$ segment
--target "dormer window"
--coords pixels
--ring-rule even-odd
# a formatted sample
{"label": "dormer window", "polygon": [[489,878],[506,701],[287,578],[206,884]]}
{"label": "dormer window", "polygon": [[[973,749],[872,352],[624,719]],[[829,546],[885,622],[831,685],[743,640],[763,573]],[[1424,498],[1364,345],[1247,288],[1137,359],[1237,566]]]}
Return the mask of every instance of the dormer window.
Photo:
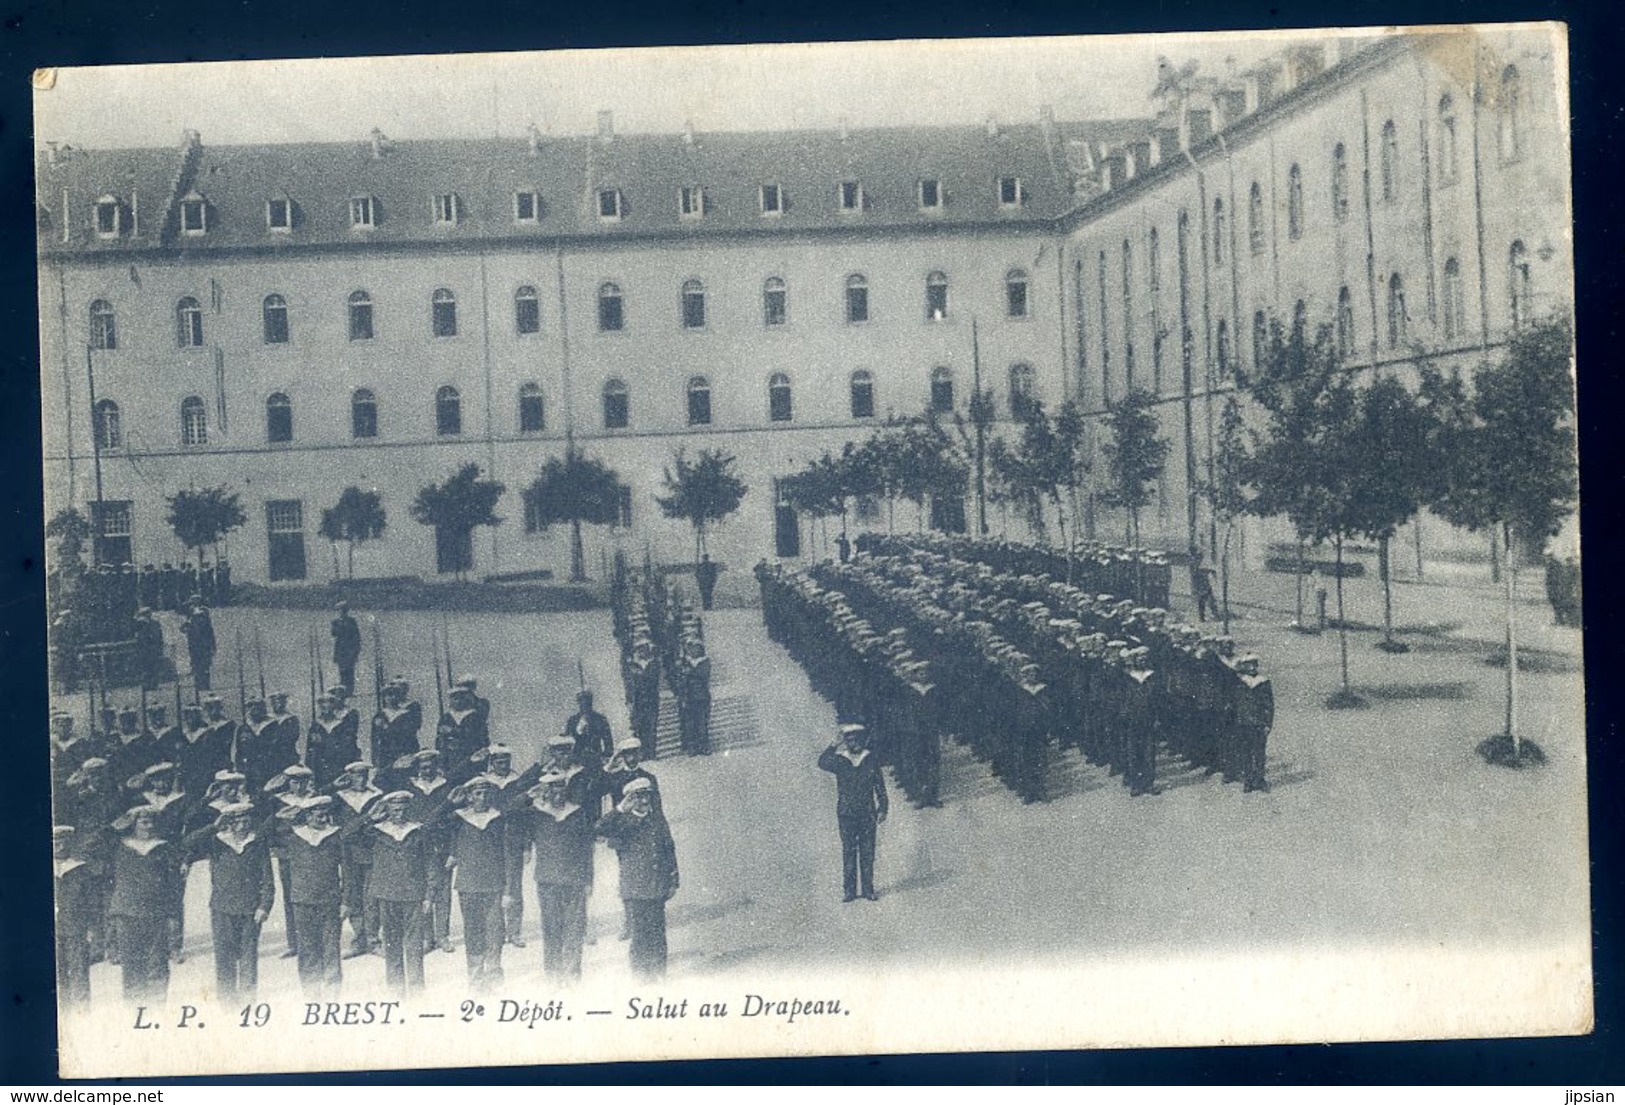
{"label": "dormer window", "polygon": [[918,186],[918,203],[921,210],[940,210],[942,206],[942,192],[940,180],[934,179],[922,179]]}
{"label": "dormer window", "polygon": [[679,205],[680,217],[694,219],[702,218],[705,213],[706,203],[706,197],[704,188],[698,185],[682,186],[679,191]]}
{"label": "dormer window", "polygon": [[378,216],[377,203],[372,196],[359,196],[350,199],[350,222],[353,229],[369,229],[377,226]]}
{"label": "dormer window", "polygon": [[267,201],[266,210],[267,230],[278,232],[290,232],[292,225],[292,206],[291,201],[285,198],[276,198]]}
{"label": "dormer window", "polygon": [[460,203],[459,198],[455,193],[435,194],[432,205],[434,222],[438,225],[447,226],[455,226],[459,222],[460,212]]}
{"label": "dormer window", "polygon": [[207,229],[207,205],[203,198],[194,193],[183,199],[180,204],[180,225],[183,233],[191,235],[203,235]]}
{"label": "dormer window", "polygon": [[1018,208],[1024,205],[1026,197],[1024,188],[1020,178],[1012,176],[1004,176],[999,178],[998,185],[998,193],[999,205],[1003,208]]}
{"label": "dormer window", "polygon": [[767,216],[781,215],[784,211],[784,196],[780,185],[776,183],[765,183],[760,186],[760,207],[762,215]]}
{"label": "dormer window", "polygon": [[524,224],[533,224],[539,222],[540,214],[539,195],[533,191],[519,191],[514,194],[514,217],[516,222]]}
{"label": "dormer window", "polygon": [[860,181],[842,181],[839,186],[839,202],[840,210],[844,213],[854,213],[861,212],[863,208],[863,191]]}
{"label": "dormer window", "polygon": [[95,202],[95,226],[98,236],[104,238],[118,237],[122,231],[121,207],[117,199],[109,195],[102,197]]}
{"label": "dormer window", "polygon": [[597,196],[598,214],[600,219],[604,221],[617,221],[621,219],[623,214],[622,193],[617,189],[599,189]]}

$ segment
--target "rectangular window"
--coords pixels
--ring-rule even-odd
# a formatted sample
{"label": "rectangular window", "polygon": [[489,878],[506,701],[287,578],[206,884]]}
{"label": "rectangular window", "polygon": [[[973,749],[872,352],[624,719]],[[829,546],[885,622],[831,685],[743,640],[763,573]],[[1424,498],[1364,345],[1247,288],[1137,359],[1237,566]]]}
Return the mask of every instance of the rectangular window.
{"label": "rectangular window", "polygon": [[680,188],[679,202],[680,216],[687,218],[698,218],[703,217],[705,210],[705,193],[703,188],[697,185],[691,185]]}
{"label": "rectangular window", "polygon": [[120,231],[120,215],[118,201],[110,200],[105,200],[97,203],[95,207],[96,229],[99,236],[106,237],[113,237],[118,235]]}
{"label": "rectangular window", "polygon": [[539,201],[537,193],[530,191],[521,191],[514,194],[514,211],[515,221],[521,223],[534,223],[539,221]]}
{"label": "rectangular window", "polygon": [[95,534],[94,559],[97,564],[119,565],[132,562],[133,505],[131,501],[104,500],[101,504],[91,504],[93,519],[96,524]]}
{"label": "rectangular window", "polygon": [[1025,198],[1021,182],[1019,178],[1011,176],[1000,177],[998,182],[999,198],[1000,207],[1011,208],[1022,206]]}
{"label": "rectangular window", "polygon": [[940,182],[935,179],[924,179],[919,182],[919,188],[918,192],[919,206],[922,210],[933,210],[940,209],[942,205],[942,193]]}
{"label": "rectangular window", "polygon": [[621,193],[615,189],[601,189],[598,193],[598,213],[601,220],[610,221],[619,220],[622,216]]}
{"label": "rectangular window", "polygon": [[188,234],[203,234],[206,230],[206,206],[204,201],[200,199],[183,200],[180,206],[182,232]]}
{"label": "rectangular window", "polygon": [[783,213],[783,196],[780,186],[774,183],[760,185],[760,206],[762,215],[777,215]]}
{"label": "rectangular window", "polygon": [[350,200],[350,220],[353,228],[370,228],[376,225],[375,214],[375,205],[372,197],[355,197]]}
{"label": "rectangular window", "polygon": [[272,199],[267,202],[267,228],[274,231],[287,231],[291,229],[291,202],[286,199]]}
{"label": "rectangular window", "polygon": [[860,182],[854,181],[843,181],[839,187],[839,197],[840,209],[844,212],[851,213],[860,212],[863,207],[863,192]]}
{"label": "rectangular window", "polygon": [[306,578],[306,554],[302,515],[302,503],[298,500],[275,500],[266,502],[269,562],[269,577],[270,581],[299,580]]}
{"label": "rectangular window", "polygon": [[433,197],[433,211],[434,221],[440,225],[455,225],[459,222],[460,206],[458,197],[454,194],[440,194]]}

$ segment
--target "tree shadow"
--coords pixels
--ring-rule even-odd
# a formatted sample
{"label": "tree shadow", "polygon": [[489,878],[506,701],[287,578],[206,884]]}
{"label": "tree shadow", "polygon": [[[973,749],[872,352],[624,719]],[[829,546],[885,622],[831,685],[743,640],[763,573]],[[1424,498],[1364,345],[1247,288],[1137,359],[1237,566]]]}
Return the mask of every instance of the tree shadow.
{"label": "tree shadow", "polygon": [[881,889],[894,893],[925,889],[947,882],[957,877],[958,872],[950,869],[935,868],[919,873],[906,876]]}
{"label": "tree shadow", "polygon": [[1429,700],[1463,701],[1472,697],[1474,684],[1467,681],[1445,681],[1442,682],[1361,684],[1359,689],[1362,694],[1381,701],[1406,701]]}

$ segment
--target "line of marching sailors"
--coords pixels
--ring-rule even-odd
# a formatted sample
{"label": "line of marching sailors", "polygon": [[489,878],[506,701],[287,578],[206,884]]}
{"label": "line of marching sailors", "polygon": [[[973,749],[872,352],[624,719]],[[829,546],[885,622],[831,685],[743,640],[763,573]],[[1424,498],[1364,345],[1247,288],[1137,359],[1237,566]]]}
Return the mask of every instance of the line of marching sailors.
{"label": "line of marching sailors", "polygon": [[[285,694],[250,700],[242,723],[227,718],[216,694],[183,709],[183,725],[169,726],[163,705],[149,704],[145,726],[134,707],[112,712],[83,736],[68,713],[53,712],[51,742],[56,824],[59,988],[69,1005],[89,998],[89,967],[104,958],[119,964],[126,998],[161,1001],[181,948],[185,888],[191,864],[209,860],[211,926],[218,996],[227,1001],[254,992],[261,929],[280,897],[290,957],[297,958],[300,983],[310,992],[330,991],[342,978],[341,959],[381,951],[388,985],[397,990],[422,987],[425,951],[450,951],[451,890],[457,889],[470,983],[483,989],[501,980],[501,946],[523,947],[523,870],[532,856],[547,975],[562,980],[579,978],[595,838],[617,850],[632,966],[641,977],[658,977],[666,966],[665,903],[677,888],[676,854],[653,775],[641,767],[637,740],[615,741],[587,691],[538,764],[517,773],[511,749],[488,742],[489,708],[468,678],[457,680],[431,749],[418,747],[423,710],[399,676],[387,684],[370,729],[370,761],[358,749],[359,718],[342,687],[323,694],[300,751],[299,719],[287,711]],[[347,954],[339,947],[345,922],[353,935]]]}
{"label": "line of marching sailors", "polygon": [[950,558],[984,564],[999,572],[1014,575],[1048,576],[1051,580],[1068,582],[1092,594],[1104,593],[1133,600],[1134,605],[1150,608],[1169,608],[1173,568],[1162,550],[1118,546],[1099,542],[1079,542],[1069,554],[1064,550],[1018,542],[1002,538],[980,538],[931,532],[911,534],[866,533],[857,538],[858,551],[880,555],[905,555],[914,550],[930,552]]}
{"label": "line of marching sailors", "polygon": [[700,614],[658,572],[646,571],[641,577],[625,569],[624,559],[618,559],[611,585],[612,630],[620,648],[621,674],[633,735],[640,741],[645,758],[655,758],[662,670],[678,706],[680,748],[689,755],[710,754],[711,668]]}
{"label": "line of marching sailors", "polygon": [[918,550],[905,557],[866,556],[848,564],[823,564],[804,574],[777,564],[758,566],[769,630],[807,668],[815,688],[836,702],[838,711],[870,721],[907,794],[919,804],[937,801],[941,735],[959,736],[1025,801],[1042,800],[1051,741],[1079,747],[1087,758],[1121,776],[1134,795],[1156,792],[1155,749],[1162,742],[1189,761],[1251,790],[1265,788],[1265,747],[1274,712],[1272,685],[1258,674],[1257,657],[1236,657],[1229,638],[1202,636],[1191,627],[1168,623],[1165,611],[1151,610],[1040,576],[1020,576]]}

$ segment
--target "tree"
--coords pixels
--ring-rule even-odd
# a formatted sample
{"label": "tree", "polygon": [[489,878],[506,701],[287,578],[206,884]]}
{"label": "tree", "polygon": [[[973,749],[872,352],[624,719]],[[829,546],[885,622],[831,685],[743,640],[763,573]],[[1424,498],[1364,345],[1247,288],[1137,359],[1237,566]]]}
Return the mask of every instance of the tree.
{"label": "tree", "polygon": [[1219,524],[1220,546],[1218,553],[1220,584],[1220,613],[1225,635],[1231,632],[1229,607],[1230,557],[1237,520],[1248,511],[1247,481],[1251,459],[1244,432],[1244,423],[1239,400],[1232,393],[1222,409],[1218,435],[1215,445],[1212,482],[1201,484],[1201,493],[1207,500]]}
{"label": "tree", "polygon": [[849,459],[852,455],[850,442],[840,459],[826,451],[802,470],[780,480],[780,493],[784,501],[799,513],[804,513],[819,521],[835,515],[841,515],[843,531],[845,524]]}
{"label": "tree", "polygon": [[495,514],[495,506],[507,489],[503,483],[480,479],[482,469],[477,463],[467,462],[443,482],[422,487],[410,509],[411,518],[436,530],[437,566],[441,572],[452,571],[460,581],[472,565],[471,533],[476,527],[500,525],[503,519]]}
{"label": "tree", "polygon": [[1151,502],[1153,484],[1163,473],[1170,444],[1158,434],[1159,424],[1153,409],[1156,399],[1149,393],[1135,388],[1110,405],[1104,420],[1112,436],[1102,447],[1107,463],[1109,482],[1102,496],[1107,503],[1125,509],[1128,545],[1137,547],[1140,543],[1139,510]]}
{"label": "tree", "polygon": [[77,509],[70,507],[57,512],[46,525],[45,535],[56,540],[53,570],[70,575],[77,575],[84,571],[85,565],[83,557],[86,544],[92,539],[94,531],[88,519]]}
{"label": "tree", "polygon": [[1400,526],[1411,520],[1430,495],[1438,467],[1431,452],[1436,443],[1433,410],[1396,378],[1384,376],[1372,382],[1359,396],[1357,440],[1351,456],[1358,469],[1354,508],[1358,531],[1378,542],[1378,563],[1384,598],[1384,635],[1380,647],[1392,652],[1405,652],[1407,647],[1393,638],[1391,543]]}
{"label": "tree", "polygon": [[376,491],[365,491],[352,484],[344,489],[338,502],[331,508],[324,509],[318,531],[320,536],[332,542],[344,542],[347,547],[347,578],[354,579],[354,546],[381,537],[386,527],[386,514],[380,493]]}
{"label": "tree", "polygon": [[1484,749],[1486,756],[1516,765],[1543,758],[1538,748],[1520,738],[1517,710],[1517,642],[1515,592],[1519,544],[1541,549],[1574,509],[1578,493],[1571,322],[1566,318],[1535,324],[1514,335],[1500,363],[1483,365],[1474,373],[1472,398],[1467,401],[1458,381],[1440,385],[1443,406],[1453,414],[1441,436],[1446,445],[1445,488],[1433,506],[1444,518],[1473,530],[1495,532],[1505,556],[1507,672],[1504,730],[1499,741]]}
{"label": "tree", "polygon": [[726,518],[738,508],[749,487],[735,473],[736,458],[720,450],[701,449],[693,462],[688,461],[684,448],[679,448],[671,465],[662,472],[667,495],[657,497],[657,502],[666,517],[687,520],[694,528],[696,561],[707,551],[705,541],[707,527]]}
{"label": "tree", "polygon": [[540,526],[569,522],[571,529],[570,552],[571,557],[570,582],[583,582],[587,579],[581,529],[583,524],[614,525],[619,521],[623,485],[616,472],[599,459],[587,456],[571,443],[563,457],[550,457],[524,493],[526,503]]}
{"label": "tree", "polygon": [[1053,417],[1048,416],[1040,400],[1028,399],[1020,410],[1021,433],[1014,447],[998,437],[991,445],[990,458],[998,498],[1020,505],[1032,528],[1041,533],[1044,528],[1044,503],[1054,505],[1063,547],[1070,549],[1077,536],[1077,493],[1089,470],[1084,448],[1084,422],[1076,404],[1068,400]]}
{"label": "tree", "polygon": [[1363,704],[1350,681],[1343,578],[1345,542],[1363,531],[1361,482],[1365,468],[1360,455],[1360,399],[1340,365],[1329,326],[1320,326],[1311,340],[1299,325],[1285,338],[1278,324],[1273,329],[1268,358],[1249,381],[1252,395],[1269,415],[1264,432],[1257,436],[1247,481],[1258,490],[1248,509],[1261,516],[1285,515],[1293,524],[1301,546],[1330,541],[1334,548],[1341,687],[1326,705],[1343,709]]}
{"label": "tree", "polygon": [[202,551],[205,546],[216,547],[227,534],[245,525],[248,520],[237,494],[222,486],[202,489],[184,489],[167,498],[168,510],[166,520],[184,547],[197,552],[200,572],[202,568]]}

